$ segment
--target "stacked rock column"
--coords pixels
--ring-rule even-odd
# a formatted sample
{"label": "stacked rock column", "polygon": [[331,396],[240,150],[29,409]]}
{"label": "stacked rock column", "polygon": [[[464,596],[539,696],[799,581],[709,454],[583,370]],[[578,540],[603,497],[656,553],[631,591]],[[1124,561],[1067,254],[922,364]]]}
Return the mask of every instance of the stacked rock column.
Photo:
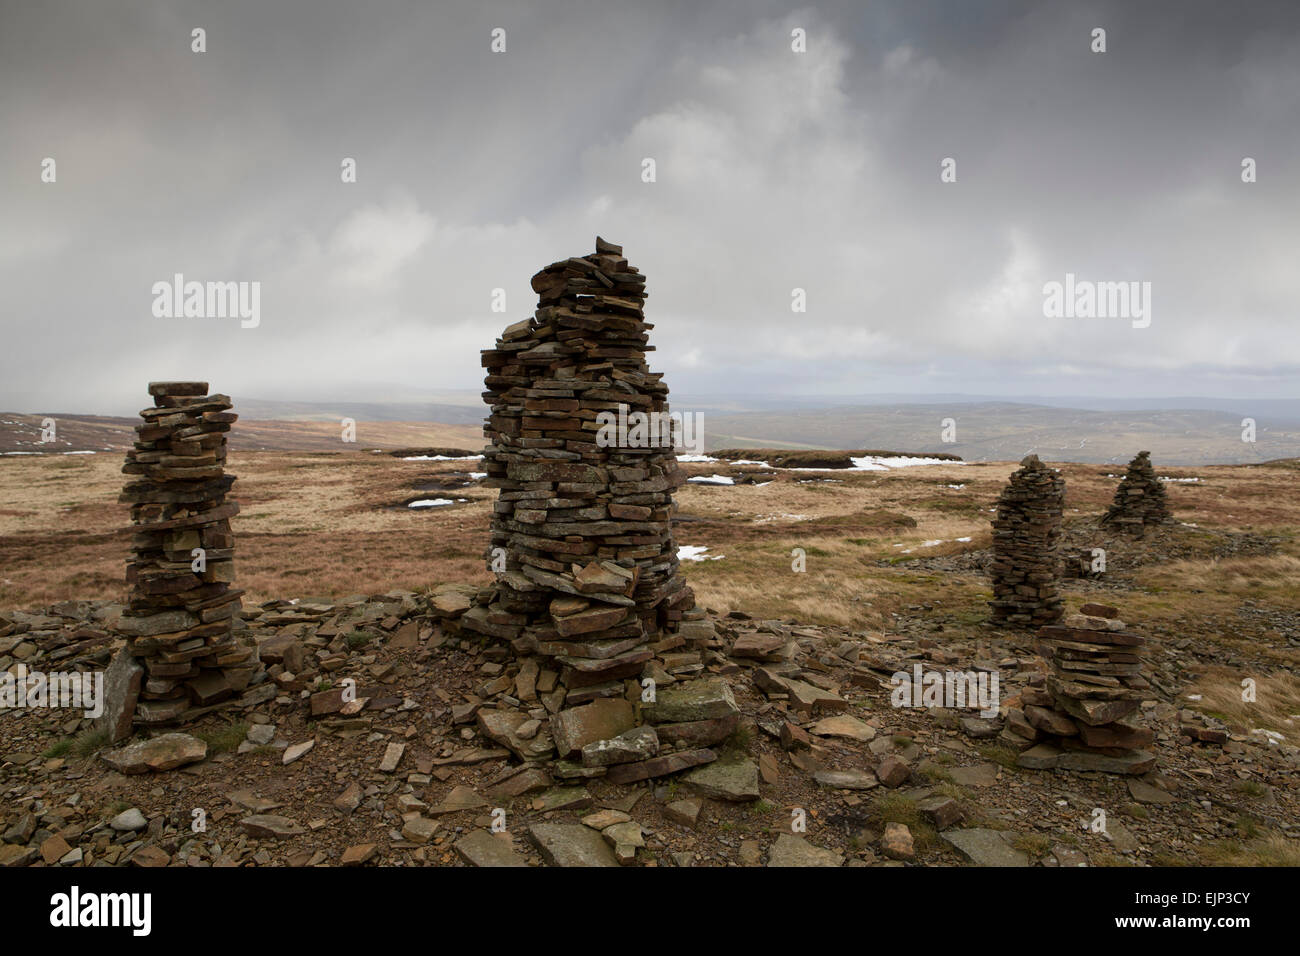
{"label": "stacked rock column", "polygon": [[1141,451],[1129,464],[1125,476],[1121,479],[1112,504],[1102,519],[1102,523],[1115,526],[1127,532],[1141,535],[1147,526],[1156,525],[1170,521],[1170,516],[1165,488],[1154,472],[1148,451]]}
{"label": "stacked rock column", "polygon": [[214,704],[244,689],[256,672],[256,650],[238,645],[231,627],[243,592],[233,588],[233,537],[229,519],[239,512],[238,504],[225,498],[236,477],[224,473],[226,434],[236,419],[228,395],[209,395],[207,382],[161,382],[148,385],[155,407],[143,409],[134,447],[128,454],[122,472],[141,477],[128,483],[118,500],[131,504],[133,557],[126,568],[130,599],[119,626],[128,639],[127,649],[146,669],[134,718],[137,724],[150,725],[180,722],[194,708]]}
{"label": "stacked rock column", "polygon": [[1141,749],[1153,741],[1152,731],[1136,722],[1135,716],[1150,685],[1142,675],[1143,637],[1126,630],[1114,607],[1089,604],[1062,625],[1042,627],[1037,633],[1037,649],[1049,666],[1045,688],[1028,688],[1021,694],[1025,721],[1037,731],[1035,738],[1044,742],[1021,755],[1020,765],[1040,769],[1057,768],[1135,774],[1145,773],[1154,766],[1155,756]]}
{"label": "stacked rock column", "polygon": [[[621,248],[597,237],[595,253],[550,264],[531,279],[540,300],[534,316],[509,326],[483,358],[489,418],[484,431],[491,444],[483,453],[487,484],[500,489],[492,520],[488,561],[497,578],[459,619],[459,627],[510,642],[524,674],[555,673],[559,680],[535,688],[551,713],[556,748],[564,758],[586,743],[615,736],[569,733],[582,714],[563,708],[632,698],[641,679],[663,675],[665,684],[686,680],[704,671],[703,652],[716,633],[680,572],[672,528],[673,490],[682,484],[667,400],[668,388],[646,363],[650,325],[644,318],[645,278],[623,257]],[[713,680],[696,689],[708,700],[704,738],[734,730],[735,706],[723,682]],[[658,745],[630,742],[636,753],[587,755],[602,763],[652,757]],[[662,706],[645,708],[644,720],[683,721],[682,715]],[[644,768],[647,775],[675,765],[666,761]],[[626,731],[631,725],[622,716],[612,724]]]}
{"label": "stacked rock column", "polygon": [[1039,626],[1056,622],[1062,615],[1062,600],[1058,592],[1060,569],[1059,551],[1065,483],[1057,471],[1046,466],[1033,454],[1022,460],[1020,469],[1014,473],[999,499],[993,527],[993,558],[990,568],[993,581],[992,619],[996,623],[1019,626]]}

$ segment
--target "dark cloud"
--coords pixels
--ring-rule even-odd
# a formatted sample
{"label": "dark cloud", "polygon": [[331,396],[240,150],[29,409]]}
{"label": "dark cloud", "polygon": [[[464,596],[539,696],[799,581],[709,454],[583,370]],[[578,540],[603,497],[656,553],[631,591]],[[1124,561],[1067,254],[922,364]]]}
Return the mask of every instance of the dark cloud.
{"label": "dark cloud", "polygon": [[[530,274],[553,259],[588,250],[597,231],[619,242],[648,276],[660,367],[679,391],[928,392],[1286,395],[1300,365],[1295,211],[1300,188],[1300,8],[1293,3],[899,3],[864,4],[549,2],[461,5],[405,3],[0,3],[0,331],[5,345],[0,408],[65,411],[134,408],[147,378],[204,377],[235,395],[345,398],[350,391],[477,388],[478,353],[505,323],[531,312]],[[154,319],[150,287],[178,271],[193,279],[262,282],[262,321],[255,330],[228,319]],[[1153,322],[1045,319],[1042,286],[1071,272],[1085,279],[1150,281]],[[342,157],[357,158],[359,182],[339,182]],[[58,161],[57,185],[38,181],[43,157]],[[507,29],[507,53],[489,52],[489,30]],[[1239,181],[1244,156],[1258,160],[1259,183]],[[1108,53],[1088,51],[1093,27],[1107,29]],[[189,52],[194,26],[208,30],[208,53]],[[957,159],[957,183],[938,182],[943,157]],[[808,313],[790,314],[792,288],[807,290]],[[791,53],[790,30],[807,30],[808,53]],[[656,159],[658,182],[640,182],[641,160]],[[496,287],[507,290],[507,315],[488,309]]]}

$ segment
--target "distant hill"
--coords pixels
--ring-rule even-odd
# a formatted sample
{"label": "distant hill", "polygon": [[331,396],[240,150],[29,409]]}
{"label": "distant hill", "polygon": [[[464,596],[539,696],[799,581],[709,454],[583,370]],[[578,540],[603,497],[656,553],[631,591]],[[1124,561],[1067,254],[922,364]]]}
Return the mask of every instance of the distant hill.
{"label": "distant hill", "polygon": [[[956,455],[968,461],[1015,461],[1032,452],[1045,460],[1121,464],[1140,450],[1150,450],[1156,463],[1181,466],[1254,463],[1300,457],[1300,419],[1292,418],[1286,401],[1261,402],[1256,417],[1256,442],[1241,441],[1243,412],[1227,409],[1179,408],[1089,409],[1000,401],[901,402],[889,404],[827,404],[800,398],[783,407],[757,408],[746,398],[727,403],[673,401],[674,411],[702,413],[704,449],[779,449],[819,451],[852,448],[890,448],[909,455]],[[350,450],[340,441],[342,418],[357,421],[357,447],[391,449],[441,446],[481,449],[482,423],[487,410],[480,404],[454,402],[294,402],[235,399],[241,419],[231,436],[232,448],[329,451]],[[130,445],[135,418],[52,413],[58,424],[58,442],[52,448],[37,444],[43,414],[0,413],[0,452],[122,451]],[[955,442],[941,439],[945,418],[955,422]]]}
{"label": "distant hill", "polygon": [[[1155,462],[1183,466],[1254,463],[1300,455],[1300,423],[1275,425],[1266,419],[1258,420],[1255,443],[1242,442],[1241,415],[1229,412],[1186,410],[1096,411],[1010,403],[902,404],[870,407],[841,406],[813,409],[705,415],[703,430],[706,448],[786,448],[831,449],[868,446],[904,449],[911,454],[951,453],[970,461],[1015,461],[1032,452],[1046,460],[1119,464],[1127,461],[1139,450],[1150,450]],[[941,435],[945,418],[955,420],[955,442],[943,442]]]}
{"label": "distant hill", "polygon": [[[424,422],[370,421],[356,418],[356,444],[343,443],[340,419],[321,421],[269,421],[246,418],[242,416],[230,433],[231,450],[275,450],[295,452],[418,449],[450,447],[480,450],[485,445],[481,424],[465,425]],[[134,427],[140,419],[78,415],[20,415],[0,412],[0,455],[28,454],[123,453],[134,441]],[[41,420],[46,417],[55,418],[57,439],[51,444],[40,444]]]}

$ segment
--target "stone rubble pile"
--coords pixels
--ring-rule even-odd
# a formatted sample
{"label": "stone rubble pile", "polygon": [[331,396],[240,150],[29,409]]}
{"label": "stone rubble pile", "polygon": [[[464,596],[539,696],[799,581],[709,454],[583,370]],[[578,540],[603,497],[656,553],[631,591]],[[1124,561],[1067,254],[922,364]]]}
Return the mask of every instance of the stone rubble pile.
{"label": "stone rubble pile", "polygon": [[[702,677],[705,652],[718,635],[681,575],[672,529],[673,492],[683,481],[676,459],[674,422],[668,418],[667,387],[645,362],[651,324],[644,320],[645,279],[623,256],[621,248],[597,237],[595,253],[554,263],[532,277],[539,300],[534,316],[509,326],[482,358],[490,415],[485,425],[484,483],[500,489],[492,520],[488,561],[498,580],[469,598],[449,591],[433,601],[458,628],[509,642],[500,659],[512,658],[519,668],[486,690],[499,693],[510,683],[510,705],[476,713],[481,729],[529,761],[552,751],[570,761],[570,774],[632,782],[716,760],[709,746],[726,738],[735,728],[739,713],[725,679]],[[549,717],[549,731],[536,731],[538,717]],[[655,694],[642,696],[647,679],[654,682]]]}
{"label": "stone rubble pile", "polygon": [[1141,535],[1147,526],[1162,524],[1170,520],[1166,491],[1162,482],[1157,477],[1151,464],[1149,451],[1142,451],[1129,463],[1128,468],[1118,487],[1112,504],[1102,519],[1102,523],[1115,526],[1123,531]]}
{"label": "stone rubble pile", "polygon": [[1151,686],[1142,675],[1142,649],[1146,643],[1140,635],[1127,631],[1115,608],[1089,603],[1062,624],[1039,629],[1036,646],[1050,668],[1043,687],[1028,686],[1021,694],[1022,712],[1008,721],[1010,728],[1028,740],[1041,742],[1020,755],[1019,765],[1035,769],[1056,768],[1129,774],[1144,774],[1155,765],[1155,756],[1142,749],[1153,742],[1153,732],[1135,719]]}
{"label": "stone rubble pile", "polygon": [[998,501],[996,518],[993,522],[993,557],[990,567],[993,582],[992,619],[995,624],[1022,626],[1039,626],[1056,622],[1062,615],[1062,600],[1058,592],[1060,565],[1059,551],[1065,483],[1057,471],[1043,464],[1035,454],[1022,459],[1020,469],[1013,474]]}
{"label": "stone rubble pile", "polygon": [[205,382],[155,382],[148,385],[155,405],[142,411],[133,450],[128,451],[122,472],[138,478],[126,484],[119,500],[131,504],[133,556],[127,567],[129,598],[118,628],[127,638],[127,652],[145,668],[134,717],[136,724],[153,725],[184,721],[191,710],[215,704],[245,689],[259,667],[255,649],[239,644],[231,628],[239,611],[242,591],[232,588],[234,540],[229,521],[240,508],[226,497],[236,477],[224,473],[226,434],[236,419],[228,396],[209,393]]}

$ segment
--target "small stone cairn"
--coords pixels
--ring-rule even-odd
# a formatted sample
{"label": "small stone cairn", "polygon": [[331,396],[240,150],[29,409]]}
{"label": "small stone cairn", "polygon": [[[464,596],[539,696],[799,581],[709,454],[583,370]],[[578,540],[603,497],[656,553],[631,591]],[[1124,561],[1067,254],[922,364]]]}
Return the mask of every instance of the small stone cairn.
{"label": "small stone cairn", "polygon": [[1154,733],[1135,719],[1150,686],[1142,674],[1143,637],[1127,630],[1114,607],[1086,603],[1079,614],[1069,616],[1062,625],[1044,626],[1037,633],[1037,649],[1049,665],[1045,685],[1025,687],[1021,699],[1022,711],[1009,715],[1008,728],[1027,742],[1040,742],[1022,753],[1017,763],[1030,769],[1062,769],[1130,774],[1144,774],[1155,765],[1155,756],[1141,748],[1151,745]]}
{"label": "small stone cairn", "polygon": [[1142,535],[1147,527],[1167,523],[1170,519],[1165,487],[1156,475],[1151,463],[1149,451],[1141,451],[1131,462],[1116,491],[1112,505],[1102,519],[1102,524],[1112,526],[1131,534]]}
{"label": "small stone cairn", "polygon": [[995,624],[1030,627],[1054,623],[1062,616],[1062,601],[1058,592],[1060,572],[1060,544],[1065,482],[1058,472],[1043,464],[1035,454],[1022,459],[1020,469],[1013,474],[998,501],[996,518],[993,522],[993,557],[990,569],[993,581],[992,619]]}

